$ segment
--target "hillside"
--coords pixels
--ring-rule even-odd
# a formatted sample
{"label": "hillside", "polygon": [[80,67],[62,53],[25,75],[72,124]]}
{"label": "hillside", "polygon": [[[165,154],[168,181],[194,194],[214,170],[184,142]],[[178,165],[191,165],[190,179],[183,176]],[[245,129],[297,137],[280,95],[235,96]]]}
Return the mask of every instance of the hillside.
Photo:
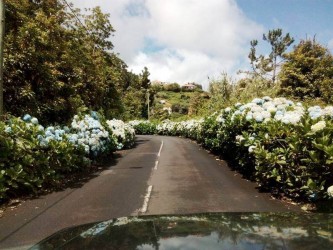
{"label": "hillside", "polygon": [[180,92],[162,90],[157,92],[155,94],[151,109],[151,118],[156,119],[163,119],[180,120],[185,119],[199,115],[199,113],[202,107],[207,101],[210,98],[208,93],[204,91],[200,90],[190,91],[178,91]]}

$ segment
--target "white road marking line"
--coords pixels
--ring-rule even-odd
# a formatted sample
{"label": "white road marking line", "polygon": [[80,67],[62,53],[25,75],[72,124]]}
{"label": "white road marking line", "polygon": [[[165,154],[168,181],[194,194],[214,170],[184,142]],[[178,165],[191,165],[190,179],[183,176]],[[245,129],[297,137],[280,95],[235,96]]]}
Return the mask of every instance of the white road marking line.
{"label": "white road marking line", "polygon": [[160,157],[161,153],[161,151],[163,147],[164,142],[162,140],[161,145],[158,153],[158,157]]}
{"label": "white road marking line", "polygon": [[158,161],[155,161],[154,171],[155,170],[157,170],[158,165]]}
{"label": "white road marking line", "polygon": [[146,213],[148,208],[148,205],[151,194],[152,188],[154,186],[150,185],[147,190],[146,196],[145,196],[143,205],[141,209],[142,214],[143,213]]}

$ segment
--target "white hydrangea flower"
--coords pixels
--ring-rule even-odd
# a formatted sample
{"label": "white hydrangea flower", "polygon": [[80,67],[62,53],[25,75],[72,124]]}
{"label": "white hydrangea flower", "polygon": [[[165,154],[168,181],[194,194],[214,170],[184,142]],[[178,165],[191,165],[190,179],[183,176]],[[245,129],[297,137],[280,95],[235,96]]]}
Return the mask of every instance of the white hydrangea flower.
{"label": "white hydrangea flower", "polygon": [[328,116],[333,117],[333,106],[328,106],[324,108],[323,113],[324,115]]}
{"label": "white hydrangea flower", "polygon": [[261,113],[262,112],[254,112],[253,114],[253,118],[258,122],[262,122],[264,118]]}
{"label": "white hydrangea flower", "polygon": [[242,142],[245,138],[241,135],[237,135],[235,138],[237,142]]}
{"label": "white hydrangea flower", "polygon": [[271,113],[267,111],[263,111],[262,113],[261,111],[261,115],[262,115],[264,119],[269,118],[271,118]]}
{"label": "white hydrangea flower", "polygon": [[249,153],[253,153],[256,148],[256,146],[255,145],[251,145],[248,149]]}
{"label": "white hydrangea flower", "polygon": [[328,187],[327,192],[330,197],[333,197],[333,186],[329,186],[331,187]]}
{"label": "white hydrangea flower", "polygon": [[38,123],[38,119],[34,117],[31,119],[31,123],[37,125]]}
{"label": "white hydrangea flower", "polygon": [[320,121],[315,124],[311,126],[311,130],[314,132],[317,132],[323,130],[326,126],[326,122],[324,121]]}
{"label": "white hydrangea flower", "polygon": [[255,112],[259,112],[259,113],[265,110],[261,107],[259,106],[253,106],[251,109],[251,111],[255,113]]}
{"label": "white hydrangea flower", "polygon": [[230,109],[232,108],[229,107],[225,108],[224,112],[225,111],[227,113],[228,113],[232,110]]}

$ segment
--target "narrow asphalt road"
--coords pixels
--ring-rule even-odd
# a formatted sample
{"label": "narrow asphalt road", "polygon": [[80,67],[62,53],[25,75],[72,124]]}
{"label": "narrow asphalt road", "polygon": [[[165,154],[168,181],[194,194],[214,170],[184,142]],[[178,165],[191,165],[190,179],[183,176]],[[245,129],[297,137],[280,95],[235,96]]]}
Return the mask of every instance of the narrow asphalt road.
{"label": "narrow asphalt road", "polygon": [[173,137],[149,136],[137,136],[137,147],[123,152],[116,163],[99,173],[81,186],[76,188],[69,188],[63,191],[52,193],[39,198],[26,201],[16,208],[6,210],[0,220],[0,248],[27,248],[50,235],[64,228],[91,222],[105,220],[122,216],[152,214],[172,214],[204,212],[237,212],[246,211],[250,212],[285,211],[302,211],[298,206],[272,199],[269,194],[258,192],[255,184],[245,180],[239,175],[229,169],[225,162],[217,160],[211,155],[190,140]]}

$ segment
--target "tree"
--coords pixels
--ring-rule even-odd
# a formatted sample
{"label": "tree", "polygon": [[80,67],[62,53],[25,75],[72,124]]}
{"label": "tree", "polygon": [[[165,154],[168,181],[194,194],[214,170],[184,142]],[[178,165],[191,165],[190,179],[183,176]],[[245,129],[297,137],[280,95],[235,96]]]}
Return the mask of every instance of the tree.
{"label": "tree", "polygon": [[144,67],[140,76],[141,76],[141,87],[145,89],[145,90],[149,89],[151,83],[149,77],[150,74],[147,67]]}
{"label": "tree", "polygon": [[166,91],[179,92],[181,91],[181,88],[179,84],[177,83],[168,83],[170,84],[166,84],[164,87],[164,88]]}
{"label": "tree", "polygon": [[81,110],[88,109],[98,110],[103,109],[107,118],[120,116],[125,111],[122,99],[123,92],[131,85],[135,85],[137,89],[141,88],[138,78],[134,78],[127,69],[127,65],[112,51],[113,45],[110,39],[114,31],[107,14],[103,14],[99,8],[90,9],[83,15],[79,9],[70,9],[60,1],[53,0],[43,1],[17,0],[6,0],[6,27],[4,55],[4,89],[5,111],[17,116],[21,116],[27,113],[37,117],[44,123],[65,123]]}
{"label": "tree", "polygon": [[227,102],[229,102],[233,89],[233,85],[232,80],[227,74],[228,73],[223,73],[220,78],[215,80],[211,80],[209,84],[209,92],[211,96],[210,101],[209,100],[212,109],[217,110],[218,110],[224,106]]}
{"label": "tree", "polygon": [[[269,30],[268,34],[263,34],[263,40],[268,42],[271,46],[270,54],[266,57],[263,55],[256,56],[256,47],[258,44],[258,40],[252,40],[250,43],[251,46],[249,55],[248,55],[253,71],[255,75],[263,76],[267,75],[271,73],[271,78],[270,78],[271,83],[275,84],[277,71],[281,63],[281,60],[279,60],[287,49],[295,40],[287,33],[284,37],[282,34],[282,29],[272,29],[274,30]],[[270,82],[268,82],[269,87],[270,86]]]}
{"label": "tree", "polygon": [[59,60],[65,53],[68,34],[64,26],[67,15],[64,11],[64,6],[57,1],[48,1],[8,0],[6,3],[6,18],[7,22],[6,31],[5,55],[4,66],[5,70],[4,81],[4,87],[5,105],[6,111],[16,115],[21,115],[25,113],[29,113],[40,118],[43,117],[42,121],[67,117],[68,96],[72,92],[68,91],[67,81],[68,77],[63,70],[66,66],[68,62],[64,60]]}
{"label": "tree", "polygon": [[284,55],[286,61],[282,66],[281,71],[279,75],[281,83],[280,89],[280,93],[290,95],[301,99],[312,98],[321,98],[327,102],[333,102],[333,57],[329,50],[318,43],[314,40],[302,40],[299,44],[295,46],[293,51]]}

